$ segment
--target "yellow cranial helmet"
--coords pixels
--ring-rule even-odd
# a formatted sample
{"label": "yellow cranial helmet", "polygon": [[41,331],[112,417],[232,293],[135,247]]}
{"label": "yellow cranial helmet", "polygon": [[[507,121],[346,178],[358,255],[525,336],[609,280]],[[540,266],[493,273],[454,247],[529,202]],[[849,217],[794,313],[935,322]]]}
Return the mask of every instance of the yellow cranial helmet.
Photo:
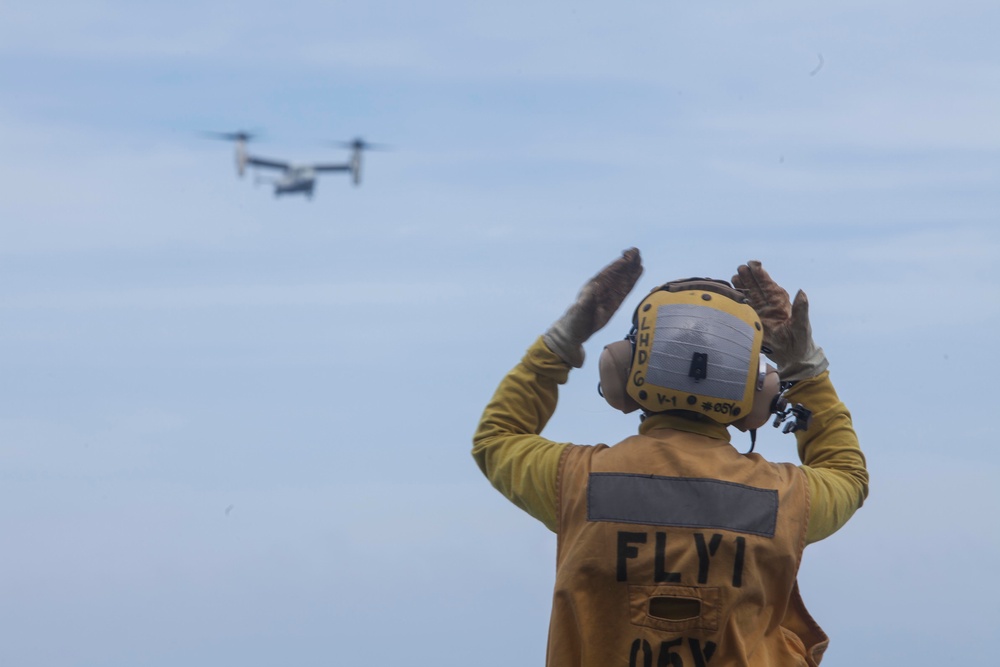
{"label": "yellow cranial helmet", "polygon": [[742,293],[725,282],[701,278],[693,278],[664,284],[645,297],[634,312],[631,336],[632,357],[625,386],[626,394],[647,412],[682,410],[698,413],[722,424],[731,424],[749,415],[754,405],[755,394],[762,388],[764,377],[761,350],[763,331],[759,318]]}

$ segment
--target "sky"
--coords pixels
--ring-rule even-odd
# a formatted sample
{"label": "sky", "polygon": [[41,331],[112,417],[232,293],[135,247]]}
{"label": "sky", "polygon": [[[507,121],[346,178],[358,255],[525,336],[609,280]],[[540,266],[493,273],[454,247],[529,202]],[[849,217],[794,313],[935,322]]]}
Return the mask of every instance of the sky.
{"label": "sky", "polygon": [[[569,2],[196,2],[0,1],[0,375],[0,664],[27,667],[409,664],[505,666],[543,662],[554,571],[555,537],[492,490],[468,454],[478,417],[504,373],[573,300],[582,283],[626,247],[640,247],[647,270],[619,313],[587,343],[588,363],[572,374],[544,436],[583,444],[614,443],[636,431],[638,418],[613,412],[597,395],[596,359],[604,344],[623,337],[638,296],[666,280],[697,275],[728,279],[741,262],[759,258],[780,283],[809,293],[814,336],[831,361],[832,379],[852,413],[872,476],[867,504],[841,532],[806,549],[799,579],[806,604],[833,640],[823,664],[982,664],[996,640],[1000,450],[993,444],[1000,319],[1000,6],[986,0],[857,2]],[[360,188],[339,173],[321,177],[314,199],[282,198],[234,172],[232,148],[204,131],[258,130],[253,153],[296,161],[340,161],[347,151],[332,144],[359,136],[392,149],[367,154]],[[773,460],[796,460],[793,438],[767,427],[756,449]]]}

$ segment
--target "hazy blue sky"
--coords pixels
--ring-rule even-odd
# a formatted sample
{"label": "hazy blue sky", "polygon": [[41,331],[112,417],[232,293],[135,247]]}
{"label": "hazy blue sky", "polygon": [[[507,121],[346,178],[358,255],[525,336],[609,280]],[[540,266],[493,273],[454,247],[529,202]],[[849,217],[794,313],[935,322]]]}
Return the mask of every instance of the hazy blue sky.
{"label": "hazy blue sky", "polygon": [[[385,664],[500,667],[542,664],[554,567],[554,537],[488,487],[469,455],[471,431],[498,381],[595,271],[631,244],[643,250],[647,271],[620,314],[588,344],[589,363],[573,374],[546,435],[560,441],[613,443],[636,430],[637,418],[614,413],[597,395],[596,357],[603,344],[623,336],[638,295],[665,280],[697,274],[728,278],[740,262],[758,257],[786,287],[809,292],[816,340],[830,356],[834,381],[853,413],[873,474],[870,501],[841,533],[807,549],[799,580],[808,606],[833,639],[824,664],[986,664],[999,623],[1000,451],[995,444],[1000,310],[1000,5],[989,0],[798,2],[502,2],[145,2],[0,1],[0,665],[162,667]],[[328,143],[361,135],[395,149],[368,155],[361,189],[339,174],[320,180],[315,199],[282,199],[234,175],[231,146],[199,137],[200,131],[263,128],[262,155],[301,160],[340,160],[346,153]],[[757,450],[774,459],[795,459],[793,439],[768,428]]]}

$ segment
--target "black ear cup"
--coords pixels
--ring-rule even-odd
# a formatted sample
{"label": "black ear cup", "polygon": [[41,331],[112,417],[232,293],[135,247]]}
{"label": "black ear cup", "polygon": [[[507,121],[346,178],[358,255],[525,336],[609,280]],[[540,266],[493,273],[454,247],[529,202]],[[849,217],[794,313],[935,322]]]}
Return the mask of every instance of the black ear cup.
{"label": "black ear cup", "polygon": [[599,363],[600,391],[602,395],[611,406],[627,414],[639,409],[639,405],[626,391],[626,385],[631,364],[633,351],[631,343],[627,340],[622,340],[605,346],[600,356]]}

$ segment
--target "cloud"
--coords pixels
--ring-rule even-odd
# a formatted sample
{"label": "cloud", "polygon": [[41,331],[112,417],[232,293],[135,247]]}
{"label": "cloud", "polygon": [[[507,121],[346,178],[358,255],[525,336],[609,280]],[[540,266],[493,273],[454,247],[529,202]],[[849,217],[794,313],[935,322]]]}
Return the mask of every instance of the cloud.
{"label": "cloud", "polygon": [[426,306],[439,302],[452,302],[468,294],[468,289],[457,282],[443,283],[413,282],[407,284],[363,282],[355,283],[278,285],[274,284],[204,285],[185,287],[125,287],[101,290],[48,292],[21,292],[0,298],[0,307],[8,309],[80,311],[90,311],[110,309],[141,310],[212,309],[222,307],[286,307],[305,308],[356,305],[361,304],[378,307],[419,304]]}
{"label": "cloud", "polygon": [[183,417],[162,410],[148,409],[133,412],[112,410],[101,418],[68,422],[56,417],[14,417],[0,418],[0,452],[5,462],[4,471],[31,478],[38,475],[61,478],[89,478],[123,474],[141,474],[150,470],[154,458],[152,441],[164,434],[181,430],[186,423]]}

